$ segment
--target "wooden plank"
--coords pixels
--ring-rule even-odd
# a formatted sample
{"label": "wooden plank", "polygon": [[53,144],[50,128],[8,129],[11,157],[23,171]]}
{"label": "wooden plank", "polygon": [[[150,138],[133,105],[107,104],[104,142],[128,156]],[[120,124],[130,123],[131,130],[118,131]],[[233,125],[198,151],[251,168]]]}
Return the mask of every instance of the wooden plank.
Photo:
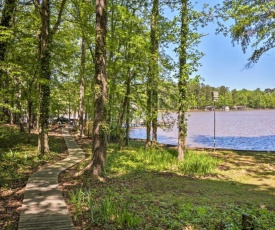
{"label": "wooden plank", "polygon": [[45,229],[71,230],[75,229],[64,199],[61,192],[58,188],[58,175],[63,171],[84,159],[84,153],[67,130],[63,129],[63,135],[70,155],[65,159],[50,166],[43,168],[32,175],[29,179],[25,189],[23,204],[22,205],[18,228],[20,230],[40,230]]}

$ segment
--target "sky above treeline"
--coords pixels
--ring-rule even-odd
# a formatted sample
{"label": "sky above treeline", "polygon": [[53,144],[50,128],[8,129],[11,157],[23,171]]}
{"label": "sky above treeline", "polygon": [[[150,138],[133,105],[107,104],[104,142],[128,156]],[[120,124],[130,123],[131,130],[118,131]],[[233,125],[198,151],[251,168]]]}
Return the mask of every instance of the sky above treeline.
{"label": "sky above treeline", "polygon": [[[248,49],[247,53],[243,53],[240,45],[233,46],[230,37],[225,37],[221,34],[215,35],[216,24],[212,23],[199,31],[209,35],[203,37],[199,46],[199,50],[203,52],[205,55],[201,60],[202,67],[200,67],[198,73],[204,80],[201,82],[207,85],[218,87],[223,85],[227,87],[231,90],[235,89],[239,90],[243,89],[254,90],[258,88],[262,90],[269,88],[275,88],[275,49],[269,51],[260,58],[259,62],[249,69],[244,67],[248,63],[248,59],[253,51]],[[201,0],[195,8],[201,9],[201,4],[206,3],[212,6],[223,2],[220,0]],[[171,14],[177,13],[175,12]]]}

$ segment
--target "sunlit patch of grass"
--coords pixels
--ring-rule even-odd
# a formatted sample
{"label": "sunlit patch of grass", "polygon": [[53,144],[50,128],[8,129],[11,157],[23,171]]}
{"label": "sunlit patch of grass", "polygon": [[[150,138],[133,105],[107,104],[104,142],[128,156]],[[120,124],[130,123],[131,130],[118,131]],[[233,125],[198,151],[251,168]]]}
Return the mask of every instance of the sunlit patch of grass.
{"label": "sunlit patch of grass", "polygon": [[208,154],[204,153],[197,153],[195,152],[191,151],[186,154],[184,162],[182,162],[179,166],[179,171],[185,173],[183,174],[196,175],[206,175],[215,171],[218,165],[221,161],[214,157],[213,157]]}
{"label": "sunlit patch of grass", "polygon": [[15,182],[22,180],[26,180],[30,173],[39,168],[39,166],[55,160],[60,158],[60,154],[64,149],[64,140],[60,137],[56,137],[50,136],[49,141],[51,149],[50,153],[46,154],[42,157],[38,157],[37,148],[37,135],[31,134],[30,144],[27,142],[27,133],[20,133],[18,129],[14,127],[0,126],[0,144],[1,142],[0,151],[0,187],[8,189],[14,187]]}
{"label": "sunlit patch of grass", "polygon": [[205,153],[196,153],[190,150],[185,156],[185,161],[179,162],[177,158],[177,153],[175,149],[156,148],[152,148],[146,149],[142,147],[138,146],[137,147],[133,146],[124,149],[120,151],[116,150],[116,148],[112,146],[109,151],[107,162],[106,172],[121,174],[136,171],[146,171],[146,170],[159,172],[164,171],[169,171],[191,175],[206,175],[213,172],[216,168],[219,162],[218,159]]}
{"label": "sunlit patch of grass", "polygon": [[[246,152],[232,151],[219,151],[213,152],[189,150],[185,157],[183,162],[177,162],[177,150],[170,148],[147,149],[143,147],[144,143],[131,142],[130,147],[124,147],[120,152],[115,144],[111,144],[108,149],[106,169],[104,182],[94,179],[88,173],[74,181],[75,188],[71,188],[71,193],[80,198],[76,199],[79,204],[72,202],[72,206],[77,209],[77,223],[81,222],[83,229],[101,228],[100,229],[216,229],[243,229],[242,217],[247,217],[248,221],[254,229],[273,229],[275,225],[274,182],[266,183],[274,178],[274,154]],[[89,193],[93,193],[90,205],[81,205],[86,203],[81,197],[86,197]],[[136,224],[128,226],[124,223],[138,223],[138,227],[129,227]],[[118,217],[118,212],[121,216],[121,223]]]}
{"label": "sunlit patch of grass", "polygon": [[220,151],[216,156],[222,159],[222,163],[218,167],[217,173],[225,179],[227,180],[239,182],[245,184],[253,184],[258,186],[260,190],[265,190],[271,192],[275,195],[275,152],[263,152],[241,151],[231,151]]}

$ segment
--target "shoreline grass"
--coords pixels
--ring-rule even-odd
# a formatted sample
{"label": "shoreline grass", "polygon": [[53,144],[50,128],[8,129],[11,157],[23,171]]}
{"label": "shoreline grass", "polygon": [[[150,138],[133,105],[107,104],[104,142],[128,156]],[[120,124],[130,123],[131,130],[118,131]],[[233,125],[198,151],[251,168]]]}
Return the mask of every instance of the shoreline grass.
{"label": "shoreline grass", "polygon": [[115,174],[126,173],[134,170],[141,171],[153,171],[158,172],[165,171],[169,171],[182,174],[195,175],[202,176],[213,173],[219,162],[217,158],[211,156],[205,153],[196,153],[193,151],[189,151],[185,155],[184,161],[180,162],[177,159],[177,153],[176,149],[172,148],[154,148],[146,149],[138,143],[132,141],[132,146],[126,147],[122,150],[118,151],[115,144],[111,144],[109,147],[109,153],[111,153],[107,155],[107,164],[105,168],[105,173],[110,174]]}
{"label": "shoreline grass", "polygon": [[275,168],[267,168],[274,166],[275,154],[223,150],[215,153],[204,151],[189,151],[185,158],[185,163],[178,163],[176,159],[176,150],[172,148],[164,148],[145,150],[141,142],[131,142],[130,147],[125,147],[119,152],[115,144],[111,144],[108,149],[107,162],[104,181],[100,181],[91,177],[88,172],[81,177],[69,182],[72,174],[84,166],[79,164],[62,175],[63,179],[67,184],[64,188],[65,197],[72,209],[72,215],[78,229],[190,229],[243,229],[243,218],[255,229],[275,229],[275,205],[274,201],[275,195]]}
{"label": "shoreline grass", "polygon": [[[110,144],[108,148],[107,163],[103,180],[99,180],[90,176],[89,172],[78,178],[72,178],[73,174],[85,166],[89,160],[88,158],[80,164],[69,169],[60,175],[60,179],[64,196],[70,208],[77,229],[208,229],[243,229],[243,219],[255,229],[275,229],[275,163],[275,152],[262,152],[219,150],[215,152],[190,150],[183,163],[178,163],[176,149],[161,147],[157,149],[144,150],[143,143],[131,141],[130,147],[124,147],[120,152],[116,144]],[[3,131],[1,126],[0,133],[1,144],[0,149],[1,165],[0,227],[4,229],[15,229],[19,216],[18,208],[23,197],[23,187],[29,173],[50,161],[59,159],[60,153],[64,151],[64,142],[62,137],[51,137],[50,144],[54,154],[39,162],[35,153],[37,137],[34,133],[29,144],[27,143],[24,134],[20,134],[16,129]],[[90,156],[91,143],[88,138],[79,139],[79,143]],[[9,131],[13,131],[13,135],[2,135]]]}

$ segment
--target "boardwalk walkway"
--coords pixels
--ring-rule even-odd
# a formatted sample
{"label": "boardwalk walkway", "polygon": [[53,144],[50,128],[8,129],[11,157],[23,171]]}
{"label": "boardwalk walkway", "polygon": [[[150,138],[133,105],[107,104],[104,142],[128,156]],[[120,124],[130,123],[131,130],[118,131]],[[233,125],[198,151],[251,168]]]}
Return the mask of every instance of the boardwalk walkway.
{"label": "boardwalk walkway", "polygon": [[18,228],[20,230],[49,230],[47,229],[70,230],[75,229],[61,192],[58,188],[58,175],[67,168],[79,162],[84,158],[84,154],[73,138],[69,133],[67,129],[63,129],[63,136],[69,151],[69,156],[63,160],[40,170],[35,173],[30,177],[26,186]]}

